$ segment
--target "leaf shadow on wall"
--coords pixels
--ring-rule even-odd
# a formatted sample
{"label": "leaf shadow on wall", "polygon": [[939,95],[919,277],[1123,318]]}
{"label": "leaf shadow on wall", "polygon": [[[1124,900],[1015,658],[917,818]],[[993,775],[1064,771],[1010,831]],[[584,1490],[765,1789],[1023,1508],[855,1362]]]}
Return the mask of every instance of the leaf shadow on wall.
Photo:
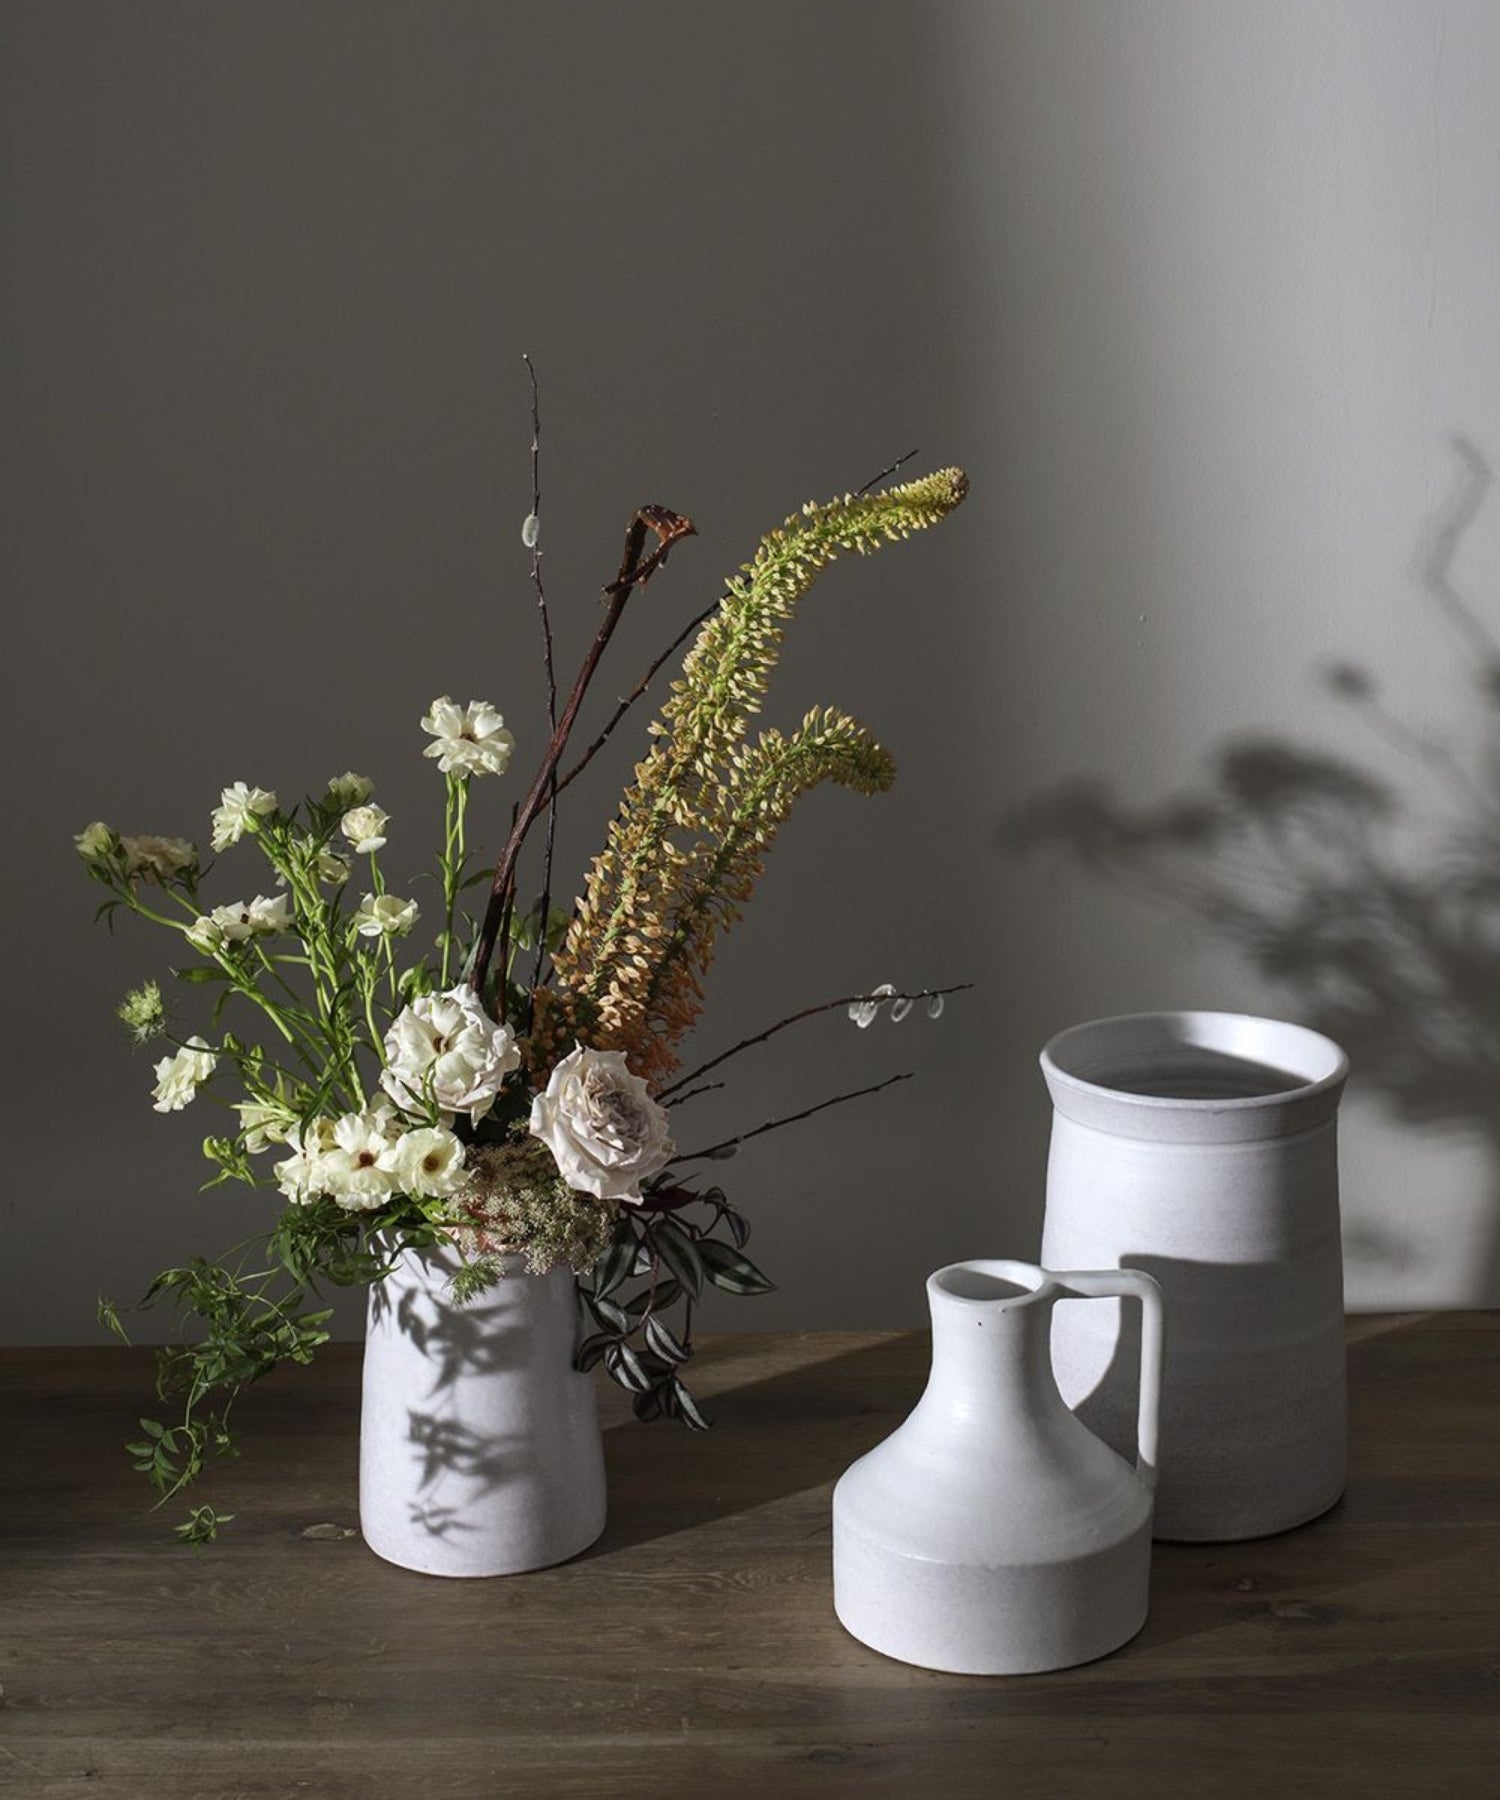
{"label": "leaf shadow on wall", "polygon": [[[1300,1017],[1344,1046],[1361,1085],[1405,1123],[1460,1126],[1487,1139],[1493,1168],[1500,1172],[1500,643],[1451,578],[1458,547],[1485,504],[1494,472],[1472,441],[1453,437],[1459,472],[1452,497],[1430,528],[1419,561],[1423,589],[1468,666],[1479,729],[1478,748],[1467,752],[1413,731],[1384,701],[1373,673],[1356,662],[1338,662],[1321,671],[1328,693],[1354,709],[1434,799],[1420,808],[1391,781],[1351,761],[1293,741],[1261,736],[1231,739],[1215,754],[1209,779],[1146,809],[1124,805],[1101,778],[1063,784],[1020,807],[1001,827],[1002,846],[1013,853],[1062,852],[1089,873],[1202,925],[1240,950],[1262,975],[1296,993]],[[1348,1255],[1368,1267],[1401,1267],[1408,1253],[1401,1241],[1358,1224],[1345,1236]],[[1492,1194],[1483,1292],[1500,1289],[1500,1196]]]}

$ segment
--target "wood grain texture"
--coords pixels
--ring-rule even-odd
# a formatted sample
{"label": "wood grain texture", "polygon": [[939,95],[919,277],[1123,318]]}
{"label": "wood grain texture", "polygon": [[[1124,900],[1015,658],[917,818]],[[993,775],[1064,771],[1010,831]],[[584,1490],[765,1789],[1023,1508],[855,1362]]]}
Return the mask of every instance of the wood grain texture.
{"label": "wood grain texture", "polygon": [[1113,1657],[1074,1671],[1001,1680],[934,1675],[885,1660],[844,1635],[831,1613],[829,1495],[835,1476],[904,1416],[926,1375],[926,1336],[846,1333],[710,1340],[695,1366],[719,1427],[707,1436],[629,1423],[615,1391],[606,1390],[612,1520],[599,1546],[572,1564],[531,1575],[471,1584],[426,1578],[379,1563],[356,1538],[305,1537],[308,1527],[355,1523],[359,1348],[334,1347],[315,1368],[278,1374],[245,1405],[245,1457],[212,1477],[212,1498],[239,1516],[218,1545],[195,1555],[147,1516],[120,1447],[150,1399],[149,1358],[123,1349],[0,1351],[0,1791],[38,1800],[73,1794],[163,1800],[486,1800],[497,1795],[721,1797],[1051,1795],[1490,1795],[1500,1782],[1500,1316],[1452,1314],[1351,1321],[1352,1477],[1347,1499],[1324,1520],[1272,1539],[1236,1546],[1157,1546],[1147,1629]]}

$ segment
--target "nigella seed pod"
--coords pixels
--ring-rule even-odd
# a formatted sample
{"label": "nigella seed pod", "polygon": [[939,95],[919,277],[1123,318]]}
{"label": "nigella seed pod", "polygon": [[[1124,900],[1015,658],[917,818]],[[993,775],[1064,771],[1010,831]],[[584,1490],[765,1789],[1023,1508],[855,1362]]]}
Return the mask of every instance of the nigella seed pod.
{"label": "nigella seed pod", "polygon": [[523,544],[527,549],[533,549],[539,541],[540,521],[539,516],[534,512],[528,514],[521,527],[521,536]]}

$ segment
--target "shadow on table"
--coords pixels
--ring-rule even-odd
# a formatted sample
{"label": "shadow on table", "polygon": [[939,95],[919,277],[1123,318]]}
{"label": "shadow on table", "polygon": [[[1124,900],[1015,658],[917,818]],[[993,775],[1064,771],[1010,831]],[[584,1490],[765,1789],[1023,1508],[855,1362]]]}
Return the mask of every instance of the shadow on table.
{"label": "shadow on table", "polygon": [[689,1435],[668,1425],[642,1426],[631,1420],[604,1433],[611,1506],[607,1531],[589,1555],[600,1556],[748,1512],[835,1481],[848,1465],[888,1435],[905,1417],[923,1390],[928,1364],[928,1334],[911,1332],[715,1393],[705,1403],[716,1429]]}

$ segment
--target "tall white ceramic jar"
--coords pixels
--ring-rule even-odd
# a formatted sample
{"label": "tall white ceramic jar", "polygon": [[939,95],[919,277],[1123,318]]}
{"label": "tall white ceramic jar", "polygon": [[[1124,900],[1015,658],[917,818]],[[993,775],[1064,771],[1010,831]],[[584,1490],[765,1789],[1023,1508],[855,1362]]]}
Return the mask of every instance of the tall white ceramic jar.
{"label": "tall white ceramic jar", "polygon": [[[834,1603],[838,1618],[853,1636],[889,1656],[928,1668],[974,1674],[1030,1673],[1073,1665],[1104,1655],[1136,1635],[1147,1615],[1156,1401],[1161,1361],[1161,1299],[1150,1277],[1123,1271],[1058,1274],[1016,1261],[956,1263],[928,1280],[933,1362],[926,1391],[905,1424],[843,1474],[833,1498]],[[1052,1308],[1065,1296],[1126,1295],[1141,1303],[1144,1320],[1138,1467],[1134,1469],[1079,1423],[1062,1400],[1049,1363]]]}
{"label": "tall white ceramic jar", "polygon": [[[1269,1534],[1308,1521],[1335,1503],[1344,1489],[1346,1461],[1345,1364],[1336,1123],[1348,1062],[1337,1044],[1302,1026],[1234,1014],[1183,1012],[1123,1016],[1077,1026],[1052,1039],[1040,1059],[1054,1106],[1042,1256],[1046,1263],[1125,1267],[1150,1273],[1161,1285],[1172,1332],[1164,1371],[1156,1535],[1174,1540],[1234,1540]],[[1133,1321],[1121,1307],[1061,1304],[1056,1311],[1053,1353],[1062,1394],[1116,1449],[1129,1450],[1135,1409]]]}
{"label": "tall white ceramic jar", "polygon": [[461,1577],[499,1576],[552,1565],[579,1553],[598,1537],[605,1523],[605,1473],[592,1378],[571,1366],[579,1327],[574,1277],[567,1269],[533,1276],[513,1257],[501,1281],[466,1306],[453,1303],[448,1284],[459,1263],[455,1252],[403,1252],[390,1276],[371,1290],[365,1345],[360,1443],[360,1520],[365,1543],[384,1559],[422,1573]]}

